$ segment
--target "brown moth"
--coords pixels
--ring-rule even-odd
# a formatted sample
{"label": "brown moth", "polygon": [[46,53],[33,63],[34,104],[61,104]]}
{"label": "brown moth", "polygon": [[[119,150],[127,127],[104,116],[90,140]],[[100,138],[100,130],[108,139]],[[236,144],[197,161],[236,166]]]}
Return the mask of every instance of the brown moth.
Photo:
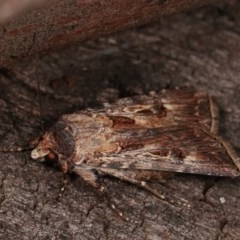
{"label": "brown moth", "polygon": [[174,89],[152,94],[120,99],[115,104],[105,104],[104,108],[97,110],[89,109],[75,113],[62,116],[52,129],[45,133],[35,149],[31,153],[32,159],[55,159],[60,165],[63,172],[74,172],[87,182],[93,186],[98,187],[98,175],[109,175],[138,185],[152,192],[159,198],[165,198],[146,185],[146,181],[153,178],[160,178],[169,172],[178,172],[232,177],[240,175],[240,160],[230,144],[218,134],[218,110],[211,97],[206,92],[198,92],[188,89]]}

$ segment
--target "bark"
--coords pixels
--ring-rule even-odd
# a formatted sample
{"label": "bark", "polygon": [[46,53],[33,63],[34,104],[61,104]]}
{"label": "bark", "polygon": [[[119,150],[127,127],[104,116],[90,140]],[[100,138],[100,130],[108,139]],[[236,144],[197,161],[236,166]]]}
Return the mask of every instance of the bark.
{"label": "bark", "polygon": [[[17,59],[19,59],[39,53],[46,52],[50,49],[54,49],[75,42],[98,37],[102,35],[111,33],[131,27],[155,21],[161,17],[167,15],[187,9],[204,5],[215,1],[213,0],[196,0],[192,1],[186,0],[153,1],[131,0],[116,0],[112,1],[86,0],[52,0],[47,2],[39,9],[31,9],[1,26],[0,41],[0,64],[5,65]],[[26,8],[27,4],[31,4],[41,2],[41,0],[28,1],[28,0],[20,1],[3,1],[0,11],[0,22],[19,12],[22,8]]]}
{"label": "bark", "polygon": [[[62,114],[90,107],[97,107],[102,101],[113,101],[117,98],[164,88],[173,88],[177,86],[193,86],[198,90],[206,90],[212,95],[220,108],[220,132],[239,152],[240,146],[239,76],[240,72],[240,35],[238,30],[240,25],[240,3],[236,0],[227,3],[168,18],[160,23],[139,28],[119,34],[86,42],[66,49],[61,52],[49,54],[43,57],[21,62],[10,69],[2,68],[0,72],[0,147],[8,147],[24,146],[34,137],[41,135],[41,119],[44,121],[44,131]],[[104,179],[104,185],[110,189],[112,199],[125,216],[133,220],[133,224],[126,222],[110,209],[107,201],[103,199],[92,189],[75,176],[67,176],[67,186],[65,191],[61,193],[62,173],[54,166],[31,160],[30,153],[27,152],[0,154],[0,239],[165,239],[191,239],[206,240],[211,239],[238,240],[240,235],[240,183],[239,178],[234,179],[186,174],[178,174],[163,182],[149,183],[153,187],[173,200],[173,205],[159,200],[149,193],[130,184],[108,178]],[[41,118],[39,116],[39,107],[37,81],[40,80],[41,110]],[[184,199],[189,201],[190,208],[177,204]]]}

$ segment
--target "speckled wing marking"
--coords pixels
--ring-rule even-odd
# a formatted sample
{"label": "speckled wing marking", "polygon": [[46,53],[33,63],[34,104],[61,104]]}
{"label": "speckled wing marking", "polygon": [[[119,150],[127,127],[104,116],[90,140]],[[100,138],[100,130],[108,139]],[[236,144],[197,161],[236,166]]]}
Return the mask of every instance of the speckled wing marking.
{"label": "speckled wing marking", "polygon": [[196,92],[189,89],[180,90],[176,89],[174,90],[165,90],[159,93],[154,93],[150,96],[146,96],[146,95],[120,99],[116,103],[111,105],[107,104],[105,109],[107,116],[116,117],[120,116],[134,119],[136,123],[145,128],[162,127],[189,124],[187,123],[198,124],[214,133],[218,133],[218,109],[210,96],[205,92]]}
{"label": "speckled wing marking", "polygon": [[[222,139],[216,135],[196,127],[191,128],[187,127],[172,127],[168,128],[163,128],[140,130],[128,130],[124,132],[122,130],[118,140],[114,139],[113,145],[119,145],[119,151],[106,154],[99,152],[91,159],[86,160],[84,164],[97,168],[105,168],[124,169],[159,170],[173,172],[182,172],[208,175],[227,176],[231,176],[231,177],[239,175],[239,170],[234,163],[231,155],[229,155],[229,149],[225,148]],[[127,136],[135,136],[133,138]]]}
{"label": "speckled wing marking", "polygon": [[127,169],[181,172],[212,175],[229,176],[235,176],[239,175],[238,164],[233,164],[239,161],[236,154],[230,145],[217,134],[218,126],[218,118],[217,109],[211,98],[206,93],[187,90],[171,90],[149,96],[141,96],[121,99],[115,104],[107,104],[104,109],[98,110],[88,110],[82,111],[76,114],[65,115],[61,118],[69,127],[75,143],[75,150],[71,160],[76,165],[85,164],[83,165],[98,168]]}
{"label": "speckled wing marking", "polygon": [[[63,115],[54,127],[44,135],[38,146],[32,153],[32,157],[35,159],[54,154],[65,172],[70,169],[76,172],[82,177],[92,183],[96,182],[94,170],[117,176],[134,181],[128,176],[133,176],[132,172],[152,171],[181,172],[225,176],[239,176],[240,161],[238,156],[229,143],[218,135],[218,112],[214,103],[207,93],[194,91],[187,89],[181,90],[175,89],[152,94],[148,96],[144,95],[121,99],[114,104],[105,104],[105,108],[98,110],[89,109],[72,114]],[[125,169],[132,170],[128,174],[124,174]],[[121,174],[117,173],[122,170]]]}

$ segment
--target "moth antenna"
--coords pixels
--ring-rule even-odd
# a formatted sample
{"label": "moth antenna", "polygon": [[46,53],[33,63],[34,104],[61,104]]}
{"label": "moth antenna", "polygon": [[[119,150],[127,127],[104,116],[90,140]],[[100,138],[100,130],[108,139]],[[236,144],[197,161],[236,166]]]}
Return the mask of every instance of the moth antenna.
{"label": "moth antenna", "polygon": [[188,208],[192,207],[191,206],[186,199],[181,198],[181,199],[176,200],[168,199],[165,195],[160,193],[149,186],[146,182],[142,181],[141,181],[139,186],[139,183],[134,183],[137,185],[142,188],[151,193],[156,197],[161,200],[166,202],[174,206],[177,206],[175,205],[182,207],[182,206]]}
{"label": "moth antenna", "polygon": [[161,193],[150,187],[147,183],[147,182],[132,178],[124,174],[120,171],[117,172],[113,169],[107,169],[101,168],[101,171],[108,175],[115,177],[118,179],[131,183],[143,189],[144,189],[152,194],[160,200],[174,206],[184,206],[188,208],[190,208],[191,207],[187,200],[185,199],[183,199],[173,200]]}
{"label": "moth antenna", "polygon": [[99,196],[100,197],[104,199],[104,201],[106,201],[108,205],[114,213],[115,213],[122,219],[127,222],[133,223],[137,223],[138,222],[130,218],[125,216],[125,215],[114,203],[113,199],[110,194],[108,189],[107,188],[102,186],[103,185],[98,185],[98,187],[94,189],[98,190],[96,192]]}
{"label": "moth antenna", "polygon": [[0,148],[0,152],[3,153],[13,153],[20,152],[31,151],[35,148],[33,147],[17,147],[15,148]]}
{"label": "moth antenna", "polygon": [[[3,153],[13,153],[20,152],[31,151],[36,147],[39,142],[41,138],[42,137],[39,138],[34,140],[30,142],[29,146],[20,147],[18,146],[14,148],[7,148],[5,147],[1,148],[0,146],[0,152]],[[40,87],[39,70],[39,56],[37,56],[37,63],[36,72],[38,77],[37,78],[37,90],[38,106],[39,116],[41,120],[41,136],[43,135],[43,129],[44,122],[42,116],[41,96],[40,91]],[[17,72],[14,73],[17,75]]]}
{"label": "moth antenna", "polygon": [[42,104],[40,90],[40,85],[39,70],[39,56],[37,56],[37,71],[36,69],[37,75],[37,88],[38,104],[38,108],[40,120],[41,128],[41,136],[43,135],[44,127],[44,122],[42,116]]}

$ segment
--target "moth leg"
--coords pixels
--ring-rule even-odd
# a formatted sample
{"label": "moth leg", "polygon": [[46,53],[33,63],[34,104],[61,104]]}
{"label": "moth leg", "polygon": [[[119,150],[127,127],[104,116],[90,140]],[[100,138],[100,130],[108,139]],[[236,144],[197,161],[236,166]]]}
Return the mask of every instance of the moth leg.
{"label": "moth leg", "polygon": [[172,205],[178,204],[181,206],[191,207],[190,206],[187,200],[183,199],[180,199],[183,201],[176,201],[169,199],[166,198],[166,196],[158,192],[152,188],[147,184],[147,182],[136,179],[131,177],[131,171],[129,175],[127,172],[128,171],[121,170],[117,169],[119,170],[108,168],[99,168],[99,170],[106,174],[117,178],[123,181],[129,182],[137,186],[146,190],[151,193],[159,199],[166,202],[171,204]]}
{"label": "moth leg", "polygon": [[129,175],[127,172],[128,171],[121,170],[117,169],[119,170],[108,168],[100,168],[101,171],[106,174],[117,178],[123,181],[129,182],[136,185],[149,191],[159,198],[160,199],[165,201],[166,200],[164,195],[160,194],[149,187],[145,181],[142,181],[131,177],[131,171]]}
{"label": "moth leg", "polygon": [[124,175],[128,176],[130,178],[135,179],[141,181],[158,181],[160,182],[166,180],[164,179],[168,179],[174,175],[174,173],[172,172],[162,171],[156,170],[140,169],[128,170],[130,169],[125,169],[120,171],[124,171]]}
{"label": "moth leg", "polygon": [[57,200],[61,198],[67,187],[67,174],[63,172],[62,171],[61,186],[60,191],[58,195]]}
{"label": "moth leg", "polygon": [[75,167],[74,166],[73,172],[77,174],[79,176],[90,185],[96,188],[99,188],[100,192],[101,190],[100,184],[97,182],[97,178],[96,173],[94,173],[92,169],[87,169],[86,167],[82,167],[79,166]]}
{"label": "moth leg", "polygon": [[122,218],[126,221],[130,221],[130,219],[124,216],[122,212],[116,207],[112,200],[111,196],[107,190],[107,189],[102,186],[101,185],[97,180],[98,180],[96,172],[92,171],[94,170],[90,168],[89,169],[86,167],[76,166],[73,168],[73,172],[75,173],[90,185],[98,189],[97,193],[102,197],[107,200],[108,203],[111,209],[115,212]]}

